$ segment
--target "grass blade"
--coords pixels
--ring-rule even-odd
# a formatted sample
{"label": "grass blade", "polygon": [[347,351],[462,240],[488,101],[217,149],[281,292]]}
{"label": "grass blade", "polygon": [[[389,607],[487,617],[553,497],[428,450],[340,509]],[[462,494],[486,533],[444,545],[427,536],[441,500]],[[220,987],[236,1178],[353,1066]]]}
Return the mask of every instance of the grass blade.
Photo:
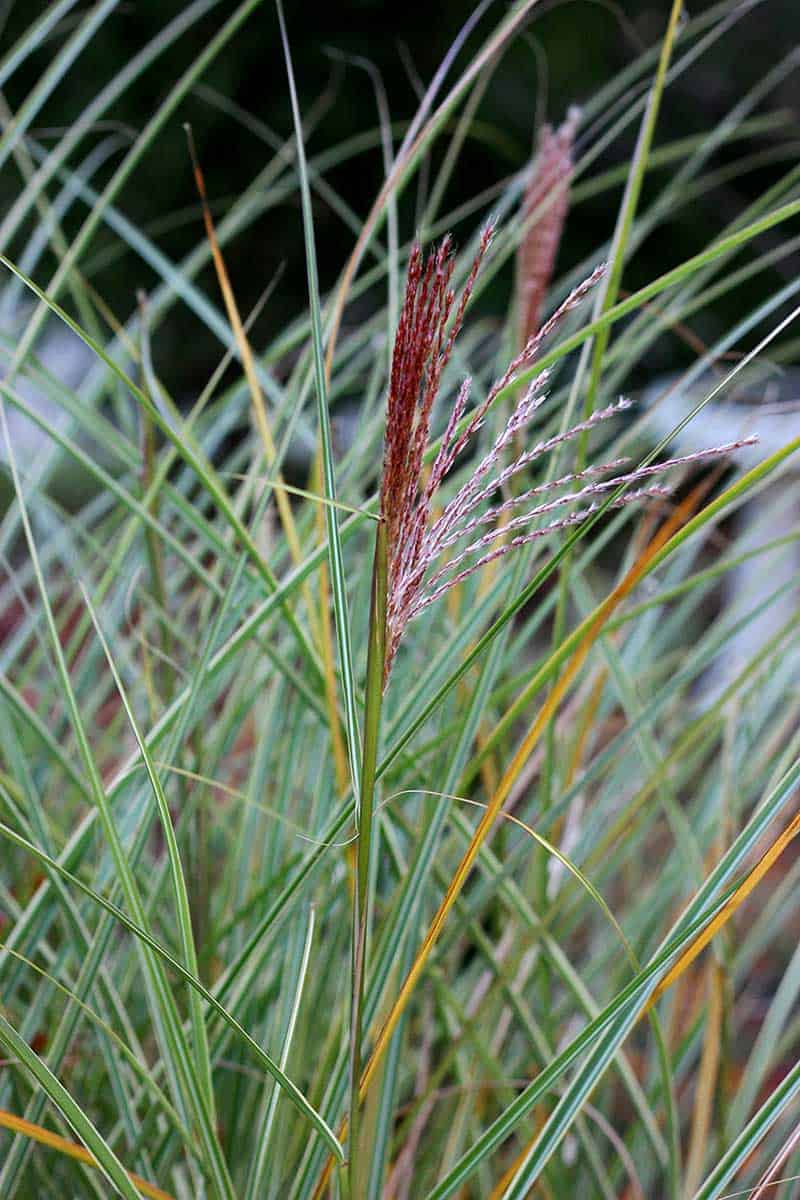
{"label": "grass blade", "polygon": [[[303,138],[303,133],[289,45],[281,0],[275,0],[277,9],[293,115],[301,196],[313,350],[324,489],[328,501],[336,501],[336,486],[325,370],[323,337],[310,188]],[[360,746],[346,585],[338,518],[335,508],[329,505],[325,511],[335,624],[337,635],[345,716],[345,728],[353,791],[357,794]]]}

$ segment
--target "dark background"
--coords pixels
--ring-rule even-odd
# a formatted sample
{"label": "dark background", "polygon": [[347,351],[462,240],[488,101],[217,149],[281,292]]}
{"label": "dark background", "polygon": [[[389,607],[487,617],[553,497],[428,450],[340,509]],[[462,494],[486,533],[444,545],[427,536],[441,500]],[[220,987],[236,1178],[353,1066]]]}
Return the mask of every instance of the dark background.
{"label": "dark background", "polygon": [[[664,33],[670,4],[633,0],[617,5],[599,0],[543,1],[502,59],[479,109],[480,138],[467,141],[446,197],[444,210],[523,167],[529,155],[537,115],[558,122],[570,104],[581,102]],[[117,202],[128,217],[153,235],[162,249],[177,262],[203,235],[181,122],[192,123],[218,220],[272,153],[257,135],[213,97],[222,95],[284,138],[292,128],[275,8],[265,0],[207,73],[207,90],[188,97]],[[408,121],[416,109],[418,80],[426,84],[474,6],[461,0],[392,5],[370,0],[354,0],[312,8],[289,2],[286,13],[302,108],[306,113],[326,87],[334,98],[309,141],[310,156],[377,125],[374,89],[364,69],[332,60],[327,49],[368,58],[381,73],[394,121]],[[667,92],[658,125],[656,144],[713,127],[748,89],[800,40],[797,0],[765,0],[741,20]],[[225,251],[242,309],[249,309],[281,262],[285,271],[256,332],[264,340],[306,307],[305,272],[297,195],[262,216]],[[180,10],[179,0],[129,0],[111,14],[52,97],[33,131],[45,144],[74,119],[115,70]],[[700,248],[737,212],[792,164],[783,163],[748,174],[674,217],[665,234],[650,238],[626,273],[624,283],[631,288]],[[109,115],[125,139],[139,131],[178,77],[236,6],[225,2],[198,24],[130,89]],[[158,334],[156,353],[179,379],[178,391],[201,385],[218,359],[219,348],[192,316],[175,311]],[[85,264],[94,284],[121,320],[130,314],[137,290],[156,284],[151,271],[130,253],[109,260],[97,254],[117,239],[104,230]],[[620,189],[578,206],[571,215],[559,265],[567,267],[592,251],[613,229]],[[359,217],[367,212],[383,178],[380,151],[375,149],[330,172],[327,179]],[[353,244],[353,235],[323,201],[314,201],[322,290],[332,285]],[[14,112],[73,25],[69,22],[8,84],[4,97]],[[4,52],[46,6],[12,1],[1,6]],[[507,10],[503,3],[490,6],[457,62],[462,67]],[[798,88],[796,71],[761,104],[760,111],[797,108]],[[713,161],[716,166],[786,138],[787,131],[721,149]],[[732,319],[734,300],[700,319],[702,337]],[[635,136],[635,128],[608,152],[602,167],[626,160]],[[0,177],[0,204],[8,204],[20,179],[9,165]],[[414,188],[401,208],[401,237],[414,231]],[[488,303],[506,306],[511,275],[499,281]],[[665,178],[656,172],[644,191],[644,205]],[[210,270],[201,283],[217,301],[216,285]],[[123,147],[96,180],[101,183],[118,163]],[[768,293],[779,276],[754,284]],[[692,17],[710,7],[692,0]],[[76,208],[68,233],[85,214]],[[43,282],[55,263],[50,260],[40,272]]]}

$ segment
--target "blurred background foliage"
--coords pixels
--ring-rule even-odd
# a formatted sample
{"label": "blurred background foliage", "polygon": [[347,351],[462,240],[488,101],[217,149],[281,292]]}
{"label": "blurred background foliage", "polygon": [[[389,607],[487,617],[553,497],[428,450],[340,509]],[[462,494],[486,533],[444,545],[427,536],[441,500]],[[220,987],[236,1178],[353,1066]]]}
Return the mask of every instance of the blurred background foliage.
{"label": "blurred background foliage", "polygon": [[[366,215],[383,177],[378,121],[373,72],[379,76],[393,124],[395,147],[436,69],[476,6],[460,0],[392,5],[375,0],[342,0],[324,7],[287,3],[286,12],[303,112],[315,115],[307,150],[312,157],[365,134],[368,146],[326,172],[326,180],[357,219]],[[264,0],[165,129],[118,203],[126,216],[176,262],[202,239],[202,226],[182,122],[191,122],[218,220],[257,176],[278,142],[290,134],[289,104],[275,6]],[[579,104],[662,36],[670,5],[637,0],[616,4],[602,0],[545,0],[496,65],[443,200],[442,213],[525,168],[541,121],[560,121],[571,103]],[[730,28],[667,90],[656,139],[661,145],[711,128],[788,53],[797,58],[798,16],[794,0],[742,4]],[[785,170],[798,91],[794,60],[759,105],[761,113],[784,111],[787,121],[718,149],[712,164],[718,168],[753,156],[754,165],[673,214],[668,235],[649,238],[626,273],[624,285],[633,289],[701,247]],[[306,308],[306,280],[297,193],[267,210],[226,248],[226,258],[242,308],[248,312],[278,269],[283,273],[254,331],[256,346]],[[124,0],[109,15],[42,111],[33,133],[44,147],[52,146],[100,88],[181,9],[151,0]],[[196,58],[235,6],[227,0],[215,6],[128,88],[96,130],[97,143],[107,138],[108,157],[92,178],[99,188],[187,65]],[[218,361],[219,347],[186,308],[176,307],[158,333],[154,353],[175,394],[186,399],[202,385]],[[139,291],[156,282],[150,270],[108,229],[99,234],[82,268],[120,322],[128,319]],[[566,269],[593,251],[612,232],[622,184],[573,207],[559,265]],[[330,204],[317,194],[315,216],[322,289],[330,289],[354,242],[354,233]],[[77,6],[12,78],[4,95],[7,111],[15,114],[56,50],[90,6]],[[0,6],[3,45],[8,49],[48,5],[6,0]],[[429,171],[413,182],[401,201],[401,238],[412,236],[426,188],[447,146],[442,138]],[[694,333],[707,342],[736,320],[737,291],[700,315]],[[681,340],[668,335],[659,343],[647,364],[655,373],[681,364]],[[499,16],[498,4],[488,4],[460,56],[466,61]],[[508,312],[511,271],[500,277],[483,302],[501,318]],[[634,134],[630,132],[608,148],[594,172],[627,162]],[[21,181],[13,162],[0,175],[0,208],[7,210]],[[774,267],[778,279],[795,275],[799,264],[793,256]],[[76,204],[65,222],[66,233],[76,229],[86,210]],[[768,295],[777,278],[766,270],[753,286]],[[657,170],[649,176],[643,203],[664,184]],[[474,213],[453,230],[463,241],[478,218]],[[210,266],[202,283],[216,299],[216,284]],[[712,5],[694,3],[689,15],[698,16]]]}

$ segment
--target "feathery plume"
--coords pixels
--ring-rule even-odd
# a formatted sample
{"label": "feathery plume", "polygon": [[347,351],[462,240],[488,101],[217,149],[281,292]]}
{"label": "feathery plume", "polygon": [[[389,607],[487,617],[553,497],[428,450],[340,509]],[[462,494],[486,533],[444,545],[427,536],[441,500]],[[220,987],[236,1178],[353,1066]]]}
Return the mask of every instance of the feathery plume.
{"label": "feathery plume", "polygon": [[522,215],[525,233],[517,254],[517,285],[518,345],[524,345],[538,331],[543,301],[552,276],[569,204],[569,190],[573,167],[572,149],[575,132],[580,118],[580,109],[571,107],[565,120],[555,132],[549,124],[542,127],[537,151],[523,200]]}
{"label": "feathery plume", "polygon": [[[449,236],[425,259],[418,244],[410,254],[405,294],[394,346],[388,401],[380,506],[387,533],[387,619],[384,687],[406,625],[451,587],[512,549],[585,521],[599,509],[603,496],[623,486],[634,488],[614,498],[613,508],[668,494],[666,488],[650,480],[670,469],[731,453],[746,443],[739,441],[633,470],[626,458],[592,465],[531,487],[494,505],[490,502],[512,478],[560,446],[626,410],[630,403],[620,399],[565,431],[538,442],[502,463],[545,400],[549,373],[543,370],[518,396],[503,428],[457,492],[432,520],[432,501],[456,460],[480,428],[494,401],[535,359],[542,342],[584,298],[605,272],[602,264],[570,294],[550,319],[535,331],[470,416],[466,417],[471,381],[466,377],[458,391],[427,479],[423,478],[433,407],[493,232],[489,224],[482,232],[476,256],[458,301],[451,285],[455,262]],[[498,524],[498,518],[510,512],[512,516]]]}

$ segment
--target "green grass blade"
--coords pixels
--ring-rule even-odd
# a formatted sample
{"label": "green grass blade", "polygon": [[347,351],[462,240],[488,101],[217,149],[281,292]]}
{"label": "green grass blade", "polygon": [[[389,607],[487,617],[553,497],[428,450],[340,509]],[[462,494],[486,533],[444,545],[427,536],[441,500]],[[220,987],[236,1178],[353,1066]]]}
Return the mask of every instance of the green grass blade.
{"label": "green grass blade", "polygon": [[99,1167],[117,1193],[129,1200],[139,1200],[139,1194],[119,1160],[88,1118],[80,1106],[24,1040],[17,1033],[4,1016],[0,1013],[0,1041],[7,1053],[13,1056],[32,1076],[95,1158]]}
{"label": "green grass blade", "polygon": [[[146,741],[140,729],[109,646],[87,592],[83,587],[82,592],[129,722],[134,733],[154,796],[166,845],[179,928],[184,965],[191,976],[198,977],[198,961],[194,938],[188,892],[179,850],[168,803],[155,766],[148,751]],[[215,1109],[212,1070],[200,996],[192,989],[190,995],[192,1033],[197,1073],[203,1087],[205,1102],[211,1117],[215,1120]]]}
{"label": "green grass blade", "polygon": [[[276,0],[295,130],[297,163],[299,172],[313,349],[315,380],[325,495],[330,502],[336,501],[336,486],[325,368],[323,337],[310,188],[303,137],[302,124],[281,0]],[[360,757],[360,745],[345,574],[338,518],[335,508],[329,505],[325,512],[335,625],[337,636],[345,714],[345,726],[352,785],[356,791]]]}

